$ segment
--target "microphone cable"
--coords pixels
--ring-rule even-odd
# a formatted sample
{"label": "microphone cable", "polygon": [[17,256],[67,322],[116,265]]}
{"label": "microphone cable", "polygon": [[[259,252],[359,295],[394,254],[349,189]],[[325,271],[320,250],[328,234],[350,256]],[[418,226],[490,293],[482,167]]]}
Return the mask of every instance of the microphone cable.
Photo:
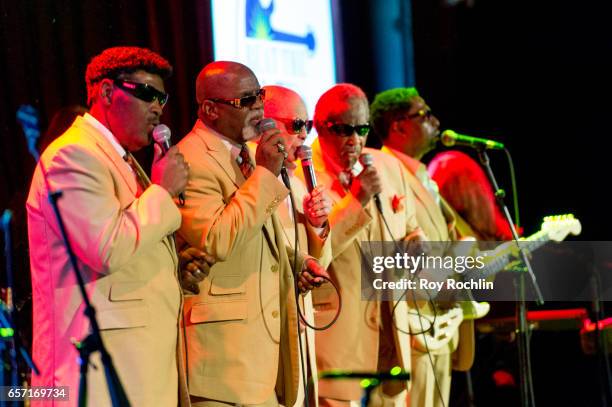
{"label": "microphone cable", "polygon": [[[338,309],[333,319],[328,323],[320,327],[315,326],[309,323],[301,311],[300,307],[298,307],[298,314],[303,323],[308,327],[316,331],[323,331],[328,329],[335,324],[342,310],[342,300],[339,288],[333,280],[324,276],[317,276],[325,280],[333,287],[337,294],[338,298]],[[297,268],[297,255],[299,243],[297,232],[297,212],[294,195],[290,186],[289,178],[284,166],[281,170],[281,175],[285,184],[289,190],[289,194],[294,225],[294,264],[292,265],[294,272]],[[296,282],[295,280],[297,291],[297,279]]]}
{"label": "microphone cable", "polygon": [[297,216],[297,211],[294,197],[289,177],[286,169],[283,164],[281,171],[281,177],[289,192],[294,229],[293,262],[292,267],[294,278],[294,286],[296,309],[298,315],[297,324],[297,332],[300,356],[300,361],[302,373],[302,379],[304,387],[304,406],[309,407],[309,396],[307,375],[304,351],[300,326],[300,320],[308,327],[314,330],[325,330],[332,326],[337,320],[341,312],[342,304],[340,292],[338,288],[331,279],[324,276],[317,276],[329,282],[336,291],[339,299],[339,305],[338,310],[331,322],[323,327],[316,327],[310,324],[306,319],[301,310],[300,303],[300,298],[301,294],[298,285],[298,280],[301,274],[297,269],[297,261],[299,249],[298,227]]}

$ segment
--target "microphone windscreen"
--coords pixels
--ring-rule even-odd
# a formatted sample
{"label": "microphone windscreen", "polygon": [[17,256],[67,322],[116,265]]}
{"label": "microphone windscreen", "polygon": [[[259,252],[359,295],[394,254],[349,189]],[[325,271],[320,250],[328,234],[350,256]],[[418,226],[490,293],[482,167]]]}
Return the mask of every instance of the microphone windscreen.
{"label": "microphone windscreen", "polygon": [[359,159],[361,163],[364,167],[368,167],[373,165],[373,160],[374,162],[373,156],[369,153],[365,153],[361,155]]}
{"label": "microphone windscreen", "polygon": [[306,145],[303,145],[298,148],[297,153],[299,159],[302,160],[308,160],[312,158],[312,151],[311,147]]}
{"label": "microphone windscreen", "polygon": [[440,139],[441,143],[446,147],[450,147],[455,145],[455,137],[457,133],[452,130],[444,130],[441,134]]}
{"label": "microphone windscreen", "polygon": [[167,125],[163,124],[158,124],[153,130],[153,138],[155,142],[162,145],[166,144],[170,144],[171,135],[171,131]]}

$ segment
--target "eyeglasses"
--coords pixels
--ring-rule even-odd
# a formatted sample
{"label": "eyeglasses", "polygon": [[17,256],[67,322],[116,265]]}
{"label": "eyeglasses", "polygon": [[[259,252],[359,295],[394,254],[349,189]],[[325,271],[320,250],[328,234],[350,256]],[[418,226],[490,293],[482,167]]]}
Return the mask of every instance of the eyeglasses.
{"label": "eyeglasses", "polygon": [[429,109],[421,109],[415,113],[408,115],[407,115],[402,118],[409,119],[421,118],[429,120],[433,115],[432,111]]}
{"label": "eyeglasses", "polygon": [[150,103],[157,100],[162,108],[167,103],[169,96],[168,94],[160,91],[151,85],[144,83],[133,82],[128,80],[119,79],[115,79],[114,84],[121,89],[129,93],[135,97],[146,102]]}
{"label": "eyeglasses", "polygon": [[310,133],[313,126],[313,120],[303,120],[299,118],[291,119],[292,118],[287,118],[271,117],[274,119],[284,124],[286,128],[291,130],[295,134],[299,134],[304,127],[307,134]]}
{"label": "eyeglasses", "polygon": [[370,124],[351,125],[342,123],[334,123],[328,122],[327,125],[328,129],[333,132],[340,136],[345,137],[349,137],[355,132],[361,137],[367,136],[371,128]]}
{"label": "eyeglasses", "polygon": [[251,108],[255,104],[257,100],[263,101],[265,98],[265,89],[259,89],[252,95],[246,96],[239,98],[228,99],[222,98],[215,98],[207,99],[217,103],[221,103],[225,104],[230,105],[237,109],[246,108]]}

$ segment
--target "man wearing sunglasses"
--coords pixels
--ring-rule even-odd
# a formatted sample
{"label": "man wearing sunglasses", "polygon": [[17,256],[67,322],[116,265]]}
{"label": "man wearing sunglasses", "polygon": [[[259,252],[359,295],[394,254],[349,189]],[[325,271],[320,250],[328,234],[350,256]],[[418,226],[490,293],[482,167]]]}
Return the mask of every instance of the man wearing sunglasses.
{"label": "man wearing sunglasses", "polygon": [[[295,229],[297,225],[298,247],[318,259],[323,268],[327,268],[331,260],[331,241],[329,237],[329,229],[328,216],[331,210],[331,202],[327,195],[325,186],[318,185],[310,194],[301,178],[294,174],[302,169],[297,167],[298,153],[312,127],[313,121],[309,120],[306,107],[302,99],[296,92],[281,86],[265,86],[266,98],[264,104],[264,116],[275,120],[281,135],[285,140],[288,157],[285,163],[289,176],[297,216],[293,217],[293,208],[289,197],[278,207],[277,213],[282,223],[285,241],[291,247],[295,247]],[[318,377],[316,361],[314,330],[302,326],[302,347],[305,351],[303,358],[308,377],[307,382],[313,384],[308,393],[311,402],[318,406]],[[300,299],[300,309],[309,324],[314,325],[314,312],[311,295],[309,293]],[[296,407],[304,404],[305,391],[301,380]]]}
{"label": "man wearing sunglasses", "polygon": [[[315,275],[324,272],[314,258],[298,251],[296,262],[299,273],[294,277],[291,269],[295,256],[292,248],[285,244],[281,223],[275,213],[278,206],[284,202],[289,192],[278,177],[287,153],[286,144],[278,129],[258,125],[263,117],[265,92],[250,68],[236,62],[218,61],[206,65],[196,79],[196,94],[198,105],[198,119],[193,129],[178,145],[191,165],[190,179],[185,192],[185,206],[181,208],[183,219],[179,235],[188,243],[212,255],[217,261],[199,287],[199,293],[185,299],[185,309],[189,382],[192,406],[213,406],[241,404],[275,406],[280,404],[292,406],[296,403],[299,378],[297,319],[294,280],[303,293],[323,281]],[[261,137],[254,159],[245,142]]]}
{"label": "man wearing sunglasses", "polygon": [[[43,170],[53,191],[60,191],[59,208],[90,299],[96,308],[103,341],[112,358],[131,405],[177,406],[179,390],[177,347],[181,294],[176,271],[178,263],[172,234],[181,224],[180,214],[173,200],[186,186],[189,170],[177,148],[172,148],[162,158],[160,148],[156,149],[150,181],[130,154],[150,144],[152,129],[159,123],[166,97],[163,80],[171,74],[171,67],[167,61],[148,49],[132,47],[109,48],[93,58],[87,67],[86,77],[89,113],[77,118],[70,128],[44,151],[34,175],[27,203],[33,294],[33,357],[42,374],[32,376],[34,386],[69,386],[71,400],[79,398],[79,367],[76,350],[70,341],[84,339],[90,332],[89,320],[83,314],[84,307],[72,268],[49,199]],[[103,369],[98,354],[94,354],[88,374],[87,405],[111,405]]]}
{"label": "man wearing sunglasses", "polygon": [[[457,214],[439,194],[437,184],[431,179],[424,164],[420,161],[424,155],[435,148],[439,135],[439,122],[415,88],[397,88],[378,93],[371,106],[371,118],[375,129],[384,142],[383,152],[399,159],[408,171],[407,179],[416,196],[418,224],[432,242],[449,242],[458,239],[458,232],[455,227]],[[465,319],[458,329],[448,335],[449,340],[446,345],[434,350],[424,347],[417,341],[413,341],[412,354],[412,388],[410,393],[411,405],[421,407],[448,406],[452,368],[459,370],[468,370],[473,362],[474,352],[474,342],[473,321]],[[431,246],[443,254],[450,249],[450,244],[441,243]],[[432,318],[434,310],[425,305],[420,311],[427,318]],[[438,313],[442,312],[443,307],[439,307]]]}
{"label": "man wearing sunglasses", "polygon": [[[336,323],[330,329],[316,333],[317,358],[319,371],[334,369],[353,371],[388,371],[396,365],[410,372],[410,342],[407,333],[405,302],[398,302],[394,320],[391,315],[394,303],[372,299],[365,301],[361,299],[361,243],[410,239],[418,232],[412,191],[404,181],[405,171],[398,159],[364,147],[370,129],[368,99],[361,89],[351,84],[339,84],[324,93],[316,104],[315,124],[319,137],[313,144],[313,161],[318,182],[328,187],[333,204],[330,220],[333,260],[328,271],[339,286],[342,298],[342,311]],[[321,380],[319,385],[320,405],[325,406],[346,406],[360,402],[362,390],[357,382]],[[405,406],[407,382],[386,382],[372,400],[372,405]],[[316,317],[335,310],[327,310],[334,294],[317,291],[312,291]],[[359,161],[365,152],[372,155],[374,164],[365,165]],[[392,206],[394,198],[401,197],[401,206]],[[376,195],[380,201],[382,216],[374,201]],[[389,227],[383,224],[383,215]]]}

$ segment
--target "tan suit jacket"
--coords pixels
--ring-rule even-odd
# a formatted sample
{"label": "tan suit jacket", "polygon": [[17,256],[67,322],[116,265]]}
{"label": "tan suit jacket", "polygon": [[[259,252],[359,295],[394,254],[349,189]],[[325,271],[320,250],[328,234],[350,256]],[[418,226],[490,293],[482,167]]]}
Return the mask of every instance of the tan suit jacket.
{"label": "tan suit jacket", "polygon": [[[185,194],[186,205],[181,208],[183,219],[179,236],[191,245],[202,249],[217,259],[208,276],[200,285],[200,295],[185,298],[185,309],[189,387],[192,395],[226,402],[244,404],[260,404],[272,397],[276,386],[280,403],[291,406],[295,402],[298,383],[297,317],[293,275],[290,271],[294,252],[285,245],[281,223],[274,212],[289,192],[273,174],[263,167],[256,167],[249,179],[245,180],[236,162],[218,134],[198,120],[193,129],[178,145],[190,165],[190,177]],[[298,254],[297,268],[301,271],[304,255]]]}
{"label": "tan suit jacket", "polygon": [[[342,311],[336,323],[327,330],[316,332],[317,359],[319,371],[338,369],[354,371],[376,371],[378,367],[381,318],[381,307],[389,307],[384,311],[390,313],[394,302],[366,301],[361,299],[361,257],[359,244],[363,242],[392,240],[372,201],[364,208],[354,196],[344,190],[330,165],[326,165],[319,144],[316,140],[312,147],[315,170],[318,183],[328,187],[334,205],[330,217],[333,260],[328,271],[340,289],[342,300]],[[417,229],[413,195],[405,180],[406,172],[399,161],[377,150],[364,149],[373,155],[375,165],[381,176],[384,191],[380,194],[384,215],[389,225],[394,239],[401,240]],[[408,335],[406,302],[401,301],[395,313],[395,326],[385,325],[385,332],[392,336],[389,340],[395,348],[398,362],[403,369],[410,370],[410,341]],[[319,396],[343,400],[358,400],[362,397],[360,385],[356,382],[322,380],[319,386]],[[329,298],[335,298],[336,293],[331,289],[326,293],[319,289],[313,292],[314,305],[321,320],[328,322],[337,310],[329,305],[335,303]],[[394,197],[402,197],[402,207],[394,210],[391,205]]]}
{"label": "tan suit jacket", "polygon": [[[418,223],[430,241],[435,242],[449,242],[449,245],[435,245],[441,249],[445,247],[445,251],[449,249],[452,241],[457,240],[461,236],[456,227],[457,220],[456,213],[441,195],[439,206],[432,195],[415,175],[415,169],[418,165],[422,165],[419,161],[397,150],[383,147],[382,151],[399,159],[409,172],[408,181],[416,197],[416,206]],[[448,347],[439,349],[436,353],[448,353],[455,352],[454,359],[454,367],[458,370],[468,370],[473,363],[475,348],[474,330],[473,321],[464,321],[449,343]],[[420,352],[413,347],[413,352]],[[441,255],[445,253],[435,253]]]}
{"label": "tan suit jacket", "polygon": [[[178,402],[177,343],[181,293],[176,275],[177,261],[172,234],[180,225],[180,214],[167,191],[153,184],[137,197],[137,182],[130,168],[105,137],[84,118],[78,118],[68,131],[48,147],[41,159],[48,173],[51,188],[62,191],[59,207],[91,301],[96,308],[103,339],[132,405],[176,406]],[[62,241],[39,164],[33,178],[27,204],[33,295],[33,358],[41,370],[41,376],[33,375],[32,384],[36,386],[70,386],[71,405],[77,405],[79,370],[76,351],[71,343],[71,338],[82,339],[91,331],[72,269]],[[98,370],[89,368],[88,385],[88,406],[110,406],[102,364],[97,356],[92,359]]]}

